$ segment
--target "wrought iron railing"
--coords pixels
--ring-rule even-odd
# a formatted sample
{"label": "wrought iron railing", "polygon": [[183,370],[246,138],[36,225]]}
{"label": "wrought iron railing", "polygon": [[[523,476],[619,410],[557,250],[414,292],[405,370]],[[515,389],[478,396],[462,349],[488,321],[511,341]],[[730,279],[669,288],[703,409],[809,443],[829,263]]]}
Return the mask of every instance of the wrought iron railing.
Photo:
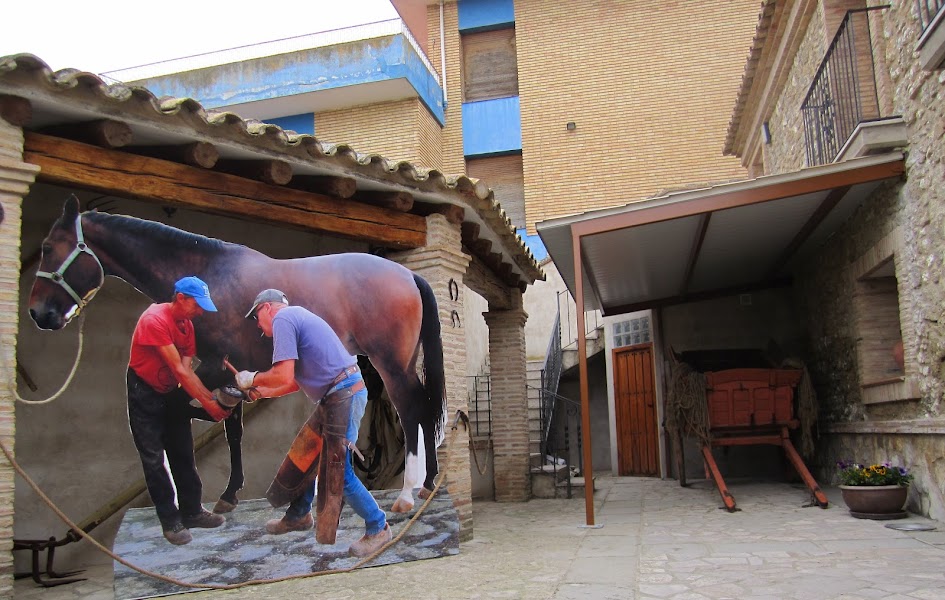
{"label": "wrought iron railing", "polygon": [[801,108],[805,129],[805,139],[808,167],[833,162],[843,146],[849,139],[858,124],[881,118],[875,77],[869,18],[869,11],[888,8],[887,5],[848,11],[823,59]]}
{"label": "wrought iron railing", "polygon": [[468,376],[468,394],[470,425],[472,436],[477,437],[485,436],[490,438],[492,434],[491,389],[491,380],[489,375]]}
{"label": "wrought iron railing", "polygon": [[916,0],[916,5],[923,36],[935,20],[939,18],[945,7],[945,0]]}
{"label": "wrought iron railing", "polygon": [[545,443],[549,433],[551,422],[551,418],[554,412],[555,400],[561,376],[562,366],[562,354],[560,316],[560,309],[555,319],[549,343],[544,367],[541,372],[540,409],[540,424],[541,438],[539,446],[543,456],[547,455]]}
{"label": "wrought iron railing", "polygon": [[572,472],[583,474],[583,453],[581,421],[581,408],[579,403],[542,387],[540,391],[542,398],[550,397],[555,400],[551,403],[552,411],[548,417],[547,430],[543,421],[541,446],[542,454],[542,464],[563,467],[566,473],[566,483],[567,497],[572,498]]}
{"label": "wrought iron railing", "polygon": [[[576,343],[578,338],[577,328],[576,305],[569,292],[565,290],[558,292],[557,299],[558,320],[560,324],[561,346],[567,348]],[[602,315],[600,311],[585,311],[585,323],[584,332],[585,338],[602,326]]]}

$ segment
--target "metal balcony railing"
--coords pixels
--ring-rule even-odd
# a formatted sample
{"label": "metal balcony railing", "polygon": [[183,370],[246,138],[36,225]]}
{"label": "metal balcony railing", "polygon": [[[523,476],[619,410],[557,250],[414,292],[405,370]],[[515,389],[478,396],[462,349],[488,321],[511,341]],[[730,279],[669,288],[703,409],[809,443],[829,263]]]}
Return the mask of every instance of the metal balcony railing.
{"label": "metal balcony railing", "polygon": [[945,0],[916,0],[916,5],[923,36],[945,7]]}
{"label": "metal balcony railing", "polygon": [[888,5],[848,11],[823,59],[801,108],[805,129],[805,141],[808,167],[834,162],[842,146],[849,140],[857,125],[864,122],[877,120],[882,117],[878,100],[869,19],[869,11],[885,9]]}

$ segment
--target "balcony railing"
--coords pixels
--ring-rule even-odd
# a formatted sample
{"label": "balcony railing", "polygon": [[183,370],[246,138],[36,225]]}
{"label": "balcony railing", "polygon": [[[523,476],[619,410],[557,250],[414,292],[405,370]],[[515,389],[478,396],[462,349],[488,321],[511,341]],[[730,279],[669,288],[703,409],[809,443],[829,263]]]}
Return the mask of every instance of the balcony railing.
{"label": "balcony railing", "polygon": [[945,7],[945,0],[916,0],[917,11],[923,34],[927,31],[938,15],[942,12]]}
{"label": "balcony railing", "polygon": [[874,68],[869,19],[869,11],[888,8],[888,5],[848,11],[823,59],[801,108],[805,129],[805,141],[808,166],[832,163],[859,123],[877,120],[882,117],[879,106]]}

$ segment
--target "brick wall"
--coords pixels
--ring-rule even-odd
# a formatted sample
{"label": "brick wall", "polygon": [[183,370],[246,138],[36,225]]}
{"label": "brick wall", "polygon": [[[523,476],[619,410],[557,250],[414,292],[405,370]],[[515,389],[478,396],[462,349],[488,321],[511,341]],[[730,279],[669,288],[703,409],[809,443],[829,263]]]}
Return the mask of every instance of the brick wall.
{"label": "brick wall", "polygon": [[[468,413],[468,398],[467,393],[465,331],[462,327],[453,327],[451,316],[453,310],[463,315],[463,277],[470,259],[461,249],[459,227],[451,224],[441,215],[436,214],[427,217],[427,244],[422,248],[390,255],[391,259],[399,262],[428,281],[436,294],[441,325],[447,393],[447,428],[444,441],[437,454],[441,471],[446,473],[448,489],[459,514],[461,540],[471,539],[473,535],[472,482],[470,473],[469,432],[460,427],[455,434],[449,428],[458,409]],[[452,300],[450,294],[450,281],[456,282],[460,291],[459,299]]]}
{"label": "brick wall", "polygon": [[527,316],[523,308],[521,292],[512,290],[513,307],[506,310],[489,310],[484,316],[489,329],[490,385],[493,420],[493,455],[495,500],[500,501],[525,501],[531,497],[529,466],[529,452],[525,337],[524,328]]}
{"label": "brick wall", "polygon": [[[0,206],[3,210],[0,225],[0,439],[10,452],[14,452],[15,418],[13,391],[16,385],[15,363],[16,353],[16,334],[18,327],[19,270],[20,266],[20,233],[22,201],[39,168],[22,162],[23,139],[21,130],[0,119]],[[5,458],[0,460],[0,546],[3,550],[0,554],[0,597],[12,597],[13,583],[13,566],[12,545],[14,518],[14,470]]]}
{"label": "brick wall", "polygon": [[426,111],[419,99],[406,99],[399,101],[358,106],[335,111],[330,111],[315,113],[316,137],[322,142],[343,143],[348,144],[358,152],[379,154],[391,160],[421,163],[424,152],[421,146],[421,139],[423,130],[419,111]]}
{"label": "brick wall", "polygon": [[[462,66],[461,42],[458,27],[458,12],[456,2],[449,1],[444,4],[444,30],[445,40],[440,40],[439,19],[439,7],[431,4],[428,10],[428,33],[431,44],[430,58],[438,72],[442,70],[440,58],[441,44],[445,46],[446,70],[447,106],[445,112],[446,125],[443,130],[443,171],[450,174],[460,174],[465,173],[462,132]],[[440,73],[441,81],[444,73]]]}
{"label": "brick wall", "polygon": [[[698,4],[649,0],[637,2],[516,0],[515,7],[522,122],[526,210],[531,234],[535,223],[547,218],[630,202],[682,184],[744,178],[746,174],[738,159],[721,155],[732,104],[737,94],[760,8],[756,0]],[[577,123],[574,131],[565,130],[569,121]]]}

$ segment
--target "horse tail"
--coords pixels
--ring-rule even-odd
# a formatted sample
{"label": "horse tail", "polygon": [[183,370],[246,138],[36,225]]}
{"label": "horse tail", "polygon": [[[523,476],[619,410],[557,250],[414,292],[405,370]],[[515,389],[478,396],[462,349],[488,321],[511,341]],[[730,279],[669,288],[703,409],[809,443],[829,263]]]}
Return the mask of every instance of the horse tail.
{"label": "horse tail", "polygon": [[429,282],[414,273],[414,279],[420,293],[422,305],[422,318],[420,332],[420,341],[423,351],[424,385],[426,396],[428,414],[432,414],[435,427],[435,440],[438,447],[445,435],[446,407],[446,388],[441,330],[437,301]]}

